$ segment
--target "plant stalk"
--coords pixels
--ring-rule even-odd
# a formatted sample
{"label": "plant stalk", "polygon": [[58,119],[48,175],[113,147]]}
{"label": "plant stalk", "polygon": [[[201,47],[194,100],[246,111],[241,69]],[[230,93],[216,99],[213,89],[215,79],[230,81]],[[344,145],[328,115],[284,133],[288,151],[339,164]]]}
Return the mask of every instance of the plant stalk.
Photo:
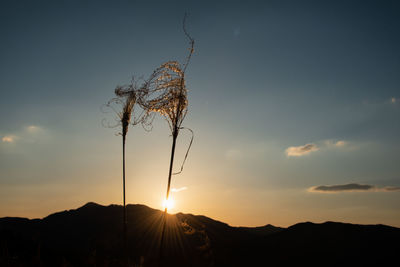
{"label": "plant stalk", "polygon": [[[176,144],[176,140],[178,135],[178,132],[176,128],[173,133],[173,139],[171,151],[170,165],[168,179],[167,191],[166,196],[166,200],[168,200],[170,191],[170,187],[172,174],[174,157]],[[163,246],[165,235],[166,228],[167,212],[168,208],[166,204],[162,220],[162,228],[160,245],[159,260],[159,266],[163,266]]]}
{"label": "plant stalk", "polygon": [[[167,191],[166,196],[166,200],[170,199],[169,198],[170,188],[172,174],[173,166],[174,157],[176,144],[177,135],[176,131],[174,131],[173,138],[171,153],[170,163],[168,179]],[[167,213],[167,211],[168,207],[166,205],[165,209],[165,213]]]}
{"label": "plant stalk", "polygon": [[127,254],[127,235],[126,237],[127,232],[126,207],[125,187],[125,146],[126,136],[127,135],[123,134],[123,157],[123,242],[124,256],[128,255]]}

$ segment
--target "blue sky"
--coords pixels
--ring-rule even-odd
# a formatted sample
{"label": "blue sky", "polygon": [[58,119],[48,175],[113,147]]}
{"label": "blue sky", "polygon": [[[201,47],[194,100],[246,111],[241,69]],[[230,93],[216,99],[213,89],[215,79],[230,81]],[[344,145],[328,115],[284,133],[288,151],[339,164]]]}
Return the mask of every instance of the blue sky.
{"label": "blue sky", "polygon": [[[120,138],[114,135],[119,130],[103,128],[101,121],[109,115],[100,112],[100,106],[112,98],[115,85],[128,83],[132,75],[145,77],[166,60],[185,60],[188,44],[182,31],[182,19],[185,12],[189,13],[187,27],[196,42],[194,56],[187,72],[189,112],[184,124],[195,131],[195,140],[183,173],[173,178],[172,187],[187,189],[176,193],[176,211],[199,213],[237,225],[260,225],[269,223],[284,226],[307,220],[316,221],[336,220],[360,223],[383,223],[400,226],[399,193],[400,180],[399,147],[400,125],[400,67],[399,2],[390,1],[178,1],[4,1],[0,9],[0,91],[0,204],[0,216],[41,217],[55,211],[77,207],[89,201],[105,204],[121,203]],[[171,137],[165,120],[156,119],[153,132],[147,133],[139,127],[133,128],[128,133],[127,170],[128,203],[144,203],[158,209],[165,192]],[[178,166],[190,138],[183,132],[178,140]],[[353,187],[334,187],[330,192],[314,190],[317,186],[357,184]],[[371,185],[369,189],[357,185]]]}

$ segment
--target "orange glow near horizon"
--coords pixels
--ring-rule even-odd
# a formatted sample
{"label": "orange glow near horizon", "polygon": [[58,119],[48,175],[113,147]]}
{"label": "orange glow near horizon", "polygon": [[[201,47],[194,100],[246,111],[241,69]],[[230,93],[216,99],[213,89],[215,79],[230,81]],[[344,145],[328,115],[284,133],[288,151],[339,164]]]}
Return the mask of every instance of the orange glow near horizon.
{"label": "orange glow near horizon", "polygon": [[164,199],[163,203],[163,207],[164,209],[167,208],[167,210],[170,210],[174,208],[174,201],[170,196],[168,199]]}

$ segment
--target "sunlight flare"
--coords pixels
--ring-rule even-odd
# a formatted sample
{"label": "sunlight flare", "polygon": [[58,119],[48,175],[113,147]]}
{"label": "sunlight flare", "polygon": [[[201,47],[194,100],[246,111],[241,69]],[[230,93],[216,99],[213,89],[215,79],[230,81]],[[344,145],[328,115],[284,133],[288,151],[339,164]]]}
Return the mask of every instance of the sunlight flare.
{"label": "sunlight flare", "polygon": [[163,208],[165,209],[166,207],[169,211],[170,210],[174,207],[174,201],[171,197],[167,199],[164,199],[163,204]]}

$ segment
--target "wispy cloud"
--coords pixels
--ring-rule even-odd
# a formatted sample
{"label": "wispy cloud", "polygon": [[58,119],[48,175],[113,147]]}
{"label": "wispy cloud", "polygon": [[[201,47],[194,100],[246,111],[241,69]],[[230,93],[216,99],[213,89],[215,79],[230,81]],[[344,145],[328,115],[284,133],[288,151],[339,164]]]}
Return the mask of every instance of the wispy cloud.
{"label": "wispy cloud", "polygon": [[293,146],[286,149],[286,152],[287,156],[293,156],[298,157],[306,155],[312,152],[320,150],[319,149],[319,147],[317,145],[313,144],[305,144],[307,145],[299,146]]}
{"label": "wispy cloud", "polygon": [[400,191],[400,187],[390,186],[382,188],[384,191],[391,192],[396,191]]}
{"label": "wispy cloud", "polygon": [[334,185],[327,185],[315,186],[308,189],[309,192],[328,193],[354,192],[393,192],[400,191],[400,187],[390,187],[392,186],[384,187],[379,187],[372,185],[364,184],[352,183],[348,183],[350,184]]}
{"label": "wispy cloud", "polygon": [[343,147],[347,145],[348,143],[348,142],[341,140],[337,141],[334,145],[337,147]]}
{"label": "wispy cloud", "polygon": [[178,192],[182,191],[187,190],[187,187],[182,187],[178,188],[172,188],[171,191],[174,192]]}
{"label": "wispy cloud", "polygon": [[1,138],[2,142],[9,143],[13,143],[22,141],[27,142],[31,142],[37,138],[44,133],[44,129],[36,125],[30,125],[23,128],[16,132],[8,134],[5,135]]}
{"label": "wispy cloud", "polygon": [[2,137],[2,142],[8,143],[12,143],[16,141],[15,140],[18,138],[14,135],[7,135]]}
{"label": "wispy cloud", "polygon": [[30,125],[26,127],[26,130],[31,133],[35,133],[40,131],[42,129],[38,126],[34,125]]}
{"label": "wispy cloud", "polygon": [[341,140],[334,141],[336,140],[327,140],[323,142],[323,147],[330,148],[342,148],[347,147],[351,144],[347,141]]}
{"label": "wispy cloud", "polygon": [[355,146],[348,141],[342,140],[326,140],[324,141],[320,141],[315,143],[311,143],[301,146],[296,146],[288,147],[285,151],[286,155],[289,157],[299,157],[310,154],[312,152],[319,151],[317,150],[338,149],[353,149],[354,147]]}

